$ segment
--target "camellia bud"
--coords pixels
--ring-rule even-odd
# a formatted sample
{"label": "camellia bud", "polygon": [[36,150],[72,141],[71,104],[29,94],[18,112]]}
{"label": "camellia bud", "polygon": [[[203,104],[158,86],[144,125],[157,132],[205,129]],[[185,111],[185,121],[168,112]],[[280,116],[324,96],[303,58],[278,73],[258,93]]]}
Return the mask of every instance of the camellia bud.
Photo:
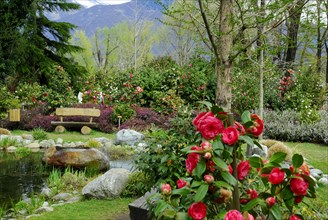
{"label": "camellia bud", "polygon": [[162,184],[162,192],[164,195],[168,195],[171,194],[171,188],[170,184]]}
{"label": "camellia bud", "polygon": [[266,202],[270,207],[274,205],[276,202],[275,198],[273,197],[268,197],[266,200]]}
{"label": "camellia bud", "polygon": [[214,177],[211,175],[207,174],[205,175],[204,176],[204,181],[208,183],[209,183],[209,184],[214,182]]}
{"label": "camellia bud", "polygon": [[212,156],[210,152],[206,152],[204,155],[205,160],[206,159],[210,159]]}
{"label": "camellia bud", "polygon": [[207,141],[203,141],[205,142],[202,142],[200,146],[205,150],[207,149],[211,149],[211,144]]}

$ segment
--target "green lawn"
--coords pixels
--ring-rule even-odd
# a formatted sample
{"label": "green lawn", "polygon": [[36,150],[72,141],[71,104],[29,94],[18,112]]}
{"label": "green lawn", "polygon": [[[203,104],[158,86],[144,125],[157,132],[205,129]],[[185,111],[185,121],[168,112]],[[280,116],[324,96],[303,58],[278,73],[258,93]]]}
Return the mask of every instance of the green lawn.
{"label": "green lawn", "polygon": [[124,199],[120,199],[108,200],[87,200],[79,202],[56,207],[54,212],[45,213],[38,217],[33,217],[29,219],[46,220],[52,219],[59,220],[89,220],[93,219],[98,220],[115,220],[123,214],[128,214],[128,204],[134,200],[132,199],[128,199],[122,198]]}
{"label": "green lawn", "polygon": [[286,145],[292,150],[293,154],[297,153],[302,155],[310,165],[323,171],[323,173],[328,174],[328,147],[327,145],[323,145],[308,143],[301,143],[285,142]]}

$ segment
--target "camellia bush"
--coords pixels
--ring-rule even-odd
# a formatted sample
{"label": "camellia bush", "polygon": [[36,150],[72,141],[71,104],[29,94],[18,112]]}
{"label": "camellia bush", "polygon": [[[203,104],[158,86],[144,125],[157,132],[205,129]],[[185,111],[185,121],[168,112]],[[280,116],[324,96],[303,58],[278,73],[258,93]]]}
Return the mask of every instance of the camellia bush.
{"label": "camellia bush", "polygon": [[209,112],[202,112],[196,116],[193,122],[199,136],[199,144],[184,149],[187,156],[185,161],[186,169],[186,176],[179,178],[175,184],[167,182],[160,185],[159,192],[151,196],[148,201],[153,215],[157,219],[193,219],[197,220],[208,219],[240,220],[265,219],[274,219],[278,220],[285,219],[293,220],[304,219],[300,211],[300,205],[304,197],[315,198],[315,180],[310,176],[309,168],[300,154],[293,155],[291,164],[285,163],[285,153],[280,152],[276,153],[267,160],[254,156],[247,159],[244,155],[242,145],[244,144],[261,146],[256,140],[258,136],[262,134],[264,127],[263,121],[258,116],[247,111],[242,114],[240,122],[234,121],[233,114],[225,112],[217,106],[213,106]]}

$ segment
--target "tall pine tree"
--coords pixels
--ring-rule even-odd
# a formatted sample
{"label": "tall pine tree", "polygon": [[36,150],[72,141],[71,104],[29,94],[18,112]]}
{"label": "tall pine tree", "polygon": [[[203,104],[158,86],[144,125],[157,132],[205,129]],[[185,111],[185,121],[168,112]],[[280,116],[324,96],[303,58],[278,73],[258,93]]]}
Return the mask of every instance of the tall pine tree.
{"label": "tall pine tree", "polygon": [[[6,1],[1,1],[0,29],[1,33],[6,33],[5,37],[0,37],[0,76],[2,80],[11,79],[7,81],[14,85],[21,81],[35,81],[41,84],[48,84],[47,78],[48,78],[49,69],[57,65],[61,66],[73,77],[86,70],[79,66],[66,56],[69,53],[81,50],[81,48],[69,44],[70,32],[75,26],[66,22],[57,22],[49,20],[46,14],[64,11],[76,10],[80,8],[79,4],[69,3],[64,0],[8,0]],[[6,22],[5,26],[3,21]]]}

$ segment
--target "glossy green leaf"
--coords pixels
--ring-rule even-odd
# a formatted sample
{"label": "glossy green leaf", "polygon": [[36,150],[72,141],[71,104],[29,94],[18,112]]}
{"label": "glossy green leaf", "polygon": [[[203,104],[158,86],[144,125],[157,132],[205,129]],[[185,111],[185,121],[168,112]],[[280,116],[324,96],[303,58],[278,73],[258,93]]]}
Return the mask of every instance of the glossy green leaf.
{"label": "glossy green leaf", "polygon": [[217,157],[213,157],[212,159],[215,164],[224,171],[228,171],[229,170],[228,166],[221,158]]}
{"label": "glossy green leaf", "polygon": [[163,213],[165,209],[169,207],[169,206],[165,201],[161,200],[159,200],[156,205],[155,211],[155,215],[157,216]]}
{"label": "glossy green leaf", "polygon": [[176,189],[172,190],[172,195],[177,195],[175,194],[182,195],[186,195],[190,193],[190,188],[186,187],[182,187],[184,188]]}
{"label": "glossy green leaf", "polygon": [[222,187],[228,189],[233,189],[233,187],[226,182],[222,181],[216,181],[215,180],[214,185],[218,187]]}
{"label": "glossy green leaf", "polygon": [[248,136],[239,136],[239,138],[238,139],[242,141],[243,141],[249,145],[253,147],[254,145],[254,143],[252,139]]}
{"label": "glossy green leaf", "polygon": [[299,154],[294,154],[292,158],[292,163],[295,169],[300,167],[304,162],[303,156]]}
{"label": "glossy green leaf", "polygon": [[213,108],[212,107],[212,103],[208,101],[197,101],[197,103],[202,104],[208,108],[209,109]]}
{"label": "glossy green leaf", "polygon": [[199,186],[204,183],[201,181],[193,181],[191,185],[191,188],[194,188]]}
{"label": "glossy green leaf", "polygon": [[196,194],[194,198],[194,201],[197,202],[201,201],[206,195],[209,187],[209,185],[204,183],[204,184],[200,186],[196,192]]}
{"label": "glossy green leaf", "polygon": [[276,220],[281,220],[282,218],[282,214],[280,210],[280,206],[279,208],[278,204],[274,204],[270,209],[270,212],[269,212],[272,218]]}
{"label": "glossy green leaf", "polygon": [[199,161],[196,167],[193,171],[193,175],[194,174],[199,177],[201,177],[204,172],[205,172],[206,168],[206,164],[204,160],[200,160],[202,161]]}
{"label": "glossy green leaf", "polygon": [[285,199],[289,199],[293,198],[293,193],[290,189],[289,187],[285,187],[281,192],[281,198]]}
{"label": "glossy green leaf", "polygon": [[284,161],[286,157],[287,154],[283,152],[277,152],[271,156],[270,161],[272,163],[280,163]]}
{"label": "glossy green leaf", "polygon": [[188,220],[189,218],[188,213],[184,212],[178,212],[176,215],[176,220]]}
{"label": "glossy green leaf", "polygon": [[224,112],[223,108],[219,107],[216,105],[215,105],[211,107],[211,111],[214,115],[220,112]]}
{"label": "glossy green leaf", "polygon": [[242,113],[241,119],[243,120],[241,121],[245,123],[251,120],[250,114],[251,115],[249,111],[245,111]]}
{"label": "glossy green leaf", "polygon": [[222,177],[225,181],[233,186],[234,186],[238,183],[237,182],[236,178],[227,171],[223,172],[221,172],[221,175]]}
{"label": "glossy green leaf", "polygon": [[216,140],[212,143],[212,147],[214,151],[220,150],[224,150],[224,146],[222,142],[220,140]]}
{"label": "glossy green leaf", "polygon": [[163,215],[161,215],[171,219],[175,219],[173,218],[175,217],[177,213],[176,210],[172,209],[166,209],[163,213]]}
{"label": "glossy green leaf", "polygon": [[262,200],[258,198],[256,198],[251,200],[243,207],[242,211],[244,211],[242,212],[248,211],[252,209],[256,206],[260,204]]}
{"label": "glossy green leaf", "polygon": [[251,165],[251,167],[258,168],[264,167],[263,166],[263,162],[261,158],[259,157],[254,156],[252,157],[251,157],[248,159]]}

